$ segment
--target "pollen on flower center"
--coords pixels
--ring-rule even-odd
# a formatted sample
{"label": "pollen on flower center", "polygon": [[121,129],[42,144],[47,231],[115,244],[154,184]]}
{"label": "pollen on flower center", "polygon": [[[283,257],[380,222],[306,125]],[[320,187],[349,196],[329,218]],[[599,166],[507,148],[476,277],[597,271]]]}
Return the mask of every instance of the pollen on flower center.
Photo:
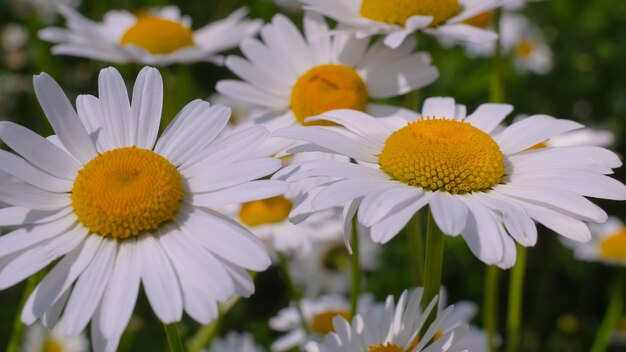
{"label": "pollen on flower center", "polygon": [[343,310],[331,310],[315,315],[311,321],[311,331],[324,335],[334,331],[333,320],[335,316],[342,316],[344,319],[349,320],[351,315],[350,316],[350,312]]}
{"label": "pollen on flower center", "polygon": [[623,228],[622,230],[615,234],[607,237],[602,240],[600,244],[600,251],[603,257],[608,259],[621,260],[626,260],[626,228]]}
{"label": "pollen on flower center", "polygon": [[394,343],[389,342],[385,344],[375,345],[371,345],[369,348],[369,352],[404,352],[402,348]]}
{"label": "pollen on flower center", "polygon": [[521,40],[515,47],[515,53],[517,57],[524,59],[524,58],[528,58],[534,51],[534,45],[531,41],[527,40]]}
{"label": "pollen on flower center", "polygon": [[79,221],[93,232],[105,237],[124,238],[136,236],[148,231],[154,231],[163,223],[172,219],[178,210],[184,193],[182,177],[174,165],[160,155],[152,151],[131,146],[108,151],[99,155],[84,166],[79,172],[74,183],[71,196],[73,207]]}
{"label": "pollen on flower center", "polygon": [[191,29],[178,22],[147,15],[142,15],[137,17],[137,22],[131,27],[126,32],[121,39],[121,45],[127,45],[132,44],[140,47],[155,55],[172,53],[182,48],[187,47],[194,46],[193,35]]}
{"label": "pollen on flower center", "polygon": [[407,184],[432,191],[438,190],[458,194],[487,190],[500,182],[505,173],[504,158],[498,145],[491,136],[468,123],[453,120],[422,118],[396,131],[388,137],[379,158],[380,169],[398,180]]}
{"label": "pollen on flower center", "polygon": [[322,122],[305,123],[304,120],[309,117],[318,115],[336,109],[348,109],[364,111],[369,98],[367,87],[357,72],[351,67],[343,65],[323,65],[312,68],[301,76],[293,87],[290,104],[293,112],[300,123],[304,125],[310,125],[329,124]]}
{"label": "pollen on flower center", "polygon": [[291,201],[281,196],[277,196],[271,198],[247,202],[242,205],[239,215],[241,222],[249,226],[256,226],[280,222],[287,219],[293,205]]}
{"label": "pollen on flower center", "polygon": [[464,23],[478,28],[487,28],[492,22],[494,15],[494,11],[488,11],[479,14],[464,21]]}
{"label": "pollen on flower center", "polygon": [[63,352],[63,349],[61,345],[55,341],[50,339],[46,339],[43,344],[42,347],[42,352]]}
{"label": "pollen on flower center", "polygon": [[435,27],[456,15],[462,10],[458,0],[388,0],[384,1],[378,0],[362,0],[360,11],[361,16],[376,21],[404,26],[408,18],[415,16],[430,16],[434,18],[429,27]]}

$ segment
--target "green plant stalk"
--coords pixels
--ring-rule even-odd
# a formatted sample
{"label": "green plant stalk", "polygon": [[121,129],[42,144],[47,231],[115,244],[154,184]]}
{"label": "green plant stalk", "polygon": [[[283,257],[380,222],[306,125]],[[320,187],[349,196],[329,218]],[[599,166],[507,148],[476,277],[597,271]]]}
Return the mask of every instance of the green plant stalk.
{"label": "green plant stalk", "polygon": [[624,289],[626,278],[626,271],[623,269],[618,269],[612,288],[610,300],[602,322],[596,336],[591,352],[602,352],[606,351],[610,338],[610,336],[621,316],[624,306]]}
{"label": "green plant stalk", "polygon": [[498,323],[497,318],[498,296],[500,276],[501,270],[495,266],[491,265],[486,267],[484,279],[483,312],[483,326],[486,333],[488,345],[488,351],[492,352],[496,351],[496,347],[494,346],[494,342],[497,332]]}
{"label": "green plant stalk", "polygon": [[218,332],[222,314],[220,310],[220,317],[214,321],[206,325],[201,326],[194,335],[191,339],[187,340],[186,347],[189,352],[198,352],[207,347],[212,339]]}
{"label": "green plant stalk", "polygon": [[184,352],[184,350],[180,335],[177,326],[175,322],[171,324],[163,324],[163,326],[166,336],[168,344],[169,350],[171,352]]}
{"label": "green plant stalk", "polygon": [[[435,222],[430,209],[428,211],[428,217],[426,238],[424,276],[424,294],[421,307],[425,308],[435,297],[439,295],[441,288],[441,282],[444,248],[444,234],[438,227]],[[436,319],[437,305],[436,304],[424,326],[428,326]]]}
{"label": "green plant stalk", "polygon": [[416,213],[409,222],[406,228],[409,250],[409,258],[411,278],[411,284],[415,287],[422,287],[424,283],[424,251],[423,234],[420,213]]}
{"label": "green plant stalk", "polygon": [[303,329],[308,336],[309,333],[309,329],[307,320],[302,310],[301,303],[301,294],[297,288],[293,280],[286,257],[281,253],[279,253],[279,265],[284,279],[287,286],[288,292],[292,300],[296,303],[296,307],[301,323]]}
{"label": "green plant stalk", "polygon": [[508,302],[507,327],[507,337],[506,352],[515,352],[520,350],[522,311],[524,281],[526,266],[527,249],[519,244],[516,244],[517,250],[517,256],[516,263],[510,274]]}
{"label": "green plant stalk", "polygon": [[352,281],[351,300],[351,304],[350,308],[351,316],[353,316],[357,313],[357,309],[358,299],[360,294],[361,284],[361,279],[360,254],[358,231],[358,225],[357,216],[355,215],[352,220],[351,243],[352,250],[353,252],[351,257]]}
{"label": "green plant stalk", "polygon": [[36,287],[46,274],[45,270],[38,272],[27,279],[24,288],[17,312],[16,316],[14,318],[12,326],[11,335],[8,342],[6,350],[8,352],[19,352],[24,332],[24,325],[21,321],[21,312],[28,298]]}
{"label": "green plant stalk", "polygon": [[[505,100],[505,95],[503,73],[503,60],[502,53],[501,40],[499,37],[495,43],[495,49],[492,61],[492,65],[490,85],[490,101],[493,103],[501,103]],[[499,26],[501,14],[501,10],[499,9],[495,11],[494,18],[494,29],[499,35],[500,31],[500,26]]]}

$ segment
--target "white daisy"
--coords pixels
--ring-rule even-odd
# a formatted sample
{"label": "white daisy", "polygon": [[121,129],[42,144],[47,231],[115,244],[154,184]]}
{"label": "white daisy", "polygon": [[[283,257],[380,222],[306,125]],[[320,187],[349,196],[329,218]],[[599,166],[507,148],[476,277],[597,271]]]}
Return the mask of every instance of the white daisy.
{"label": "white daisy", "polygon": [[263,271],[270,265],[270,259],[261,241],[235,222],[212,209],[219,206],[273,196],[286,192],[286,184],[268,180],[252,181],[270,174],[280,167],[280,160],[247,155],[270,134],[262,127],[246,130],[221,141],[213,141],[227,123],[231,109],[197,100],[187,105],[157,140],[163,95],[161,77],[155,68],[143,68],[136,81],[130,103],[125,83],[117,70],[110,68],[101,71],[99,79],[99,98],[85,94],[77,97],[77,113],[56,82],[46,74],[35,76],[34,83],[36,95],[56,134],[46,139],[12,122],[0,122],[0,137],[16,154],[0,151],[0,169],[16,179],[0,180],[0,199],[11,206],[0,210],[0,225],[17,228],[0,238],[0,290],[10,287],[60,259],[32,293],[22,312],[22,322],[31,324],[40,318],[46,327],[58,326],[63,335],[77,336],[91,320],[91,336],[95,351],[114,350],[130,318],[141,284],[157,317],[165,323],[179,322],[184,311],[196,321],[206,325],[218,315],[217,303],[237,295],[250,296],[255,287],[246,270]]}
{"label": "white daisy", "polygon": [[424,289],[418,288],[411,291],[404,291],[395,305],[393,296],[388,296],[383,309],[371,309],[363,314],[357,314],[352,320],[352,325],[343,316],[338,316],[333,319],[334,332],[327,335],[323,343],[311,342],[306,346],[307,352],[423,352],[465,351],[457,345],[467,333],[468,327],[462,322],[453,318],[454,306],[450,306],[438,313],[434,321],[428,326],[423,325],[437,302],[437,298],[433,299],[425,309],[420,308]]}
{"label": "white daisy", "polygon": [[267,112],[266,116],[260,117],[257,122],[267,127],[270,131],[298,124],[305,124],[305,119],[333,109],[348,108],[364,111],[376,116],[387,116],[398,113],[400,108],[370,103],[371,98],[386,98],[401,95],[432,83],[438,76],[438,70],[432,65],[428,54],[415,52],[415,40],[409,40],[399,49],[391,50],[379,42],[369,47],[370,41],[365,39],[359,40],[350,35],[342,34],[331,36],[326,21],[319,15],[308,13],[304,16],[304,38],[293,23],[280,13],[260,31],[264,42],[254,39],[245,39],[240,47],[247,59],[233,56],[227,58],[226,66],[245,81],[225,80],[218,82],[216,89],[224,95],[264,108]]}
{"label": "white daisy", "polygon": [[58,13],[58,8],[62,6],[66,6],[76,8],[80,4],[81,0],[25,0],[24,3],[28,6],[34,9],[39,17],[42,21],[48,23],[52,22],[57,19]]}
{"label": "white daisy", "polygon": [[[290,307],[284,308],[274,317],[269,320],[269,324],[272,329],[285,333],[272,344],[271,350],[275,352],[285,351],[298,346],[302,347],[309,341],[320,341],[329,333],[334,331],[333,324],[333,320],[337,315],[349,319],[350,317],[350,303],[344,296],[336,295],[327,295],[314,298],[305,298],[301,300],[300,307],[305,321],[308,326],[309,334],[306,333],[302,326],[302,318],[294,302]],[[370,310],[374,304],[373,296],[365,294],[360,296],[357,305],[357,312],[364,312]]]}
{"label": "white daisy", "polygon": [[530,72],[538,74],[545,74],[551,71],[553,66],[553,54],[551,48],[547,43],[542,31],[525,16],[518,14],[504,13],[501,18],[500,24],[501,34],[501,43],[504,52],[512,56],[517,69],[522,72]]}
{"label": "white daisy", "polygon": [[253,106],[243,103],[239,100],[232,99],[218,93],[214,93],[209,97],[208,101],[213,105],[222,105],[230,107],[232,111],[229,123],[231,126],[235,126],[244,124],[254,119],[262,114],[263,112]]}
{"label": "white daisy", "polygon": [[254,341],[253,336],[248,333],[243,333],[229,332],[225,338],[218,338],[212,343],[211,348],[207,350],[203,350],[203,352],[262,352],[265,350],[263,348],[257,345]]}
{"label": "white daisy", "polygon": [[563,243],[574,250],[574,254],[577,259],[586,261],[599,262],[611,265],[622,266],[626,266],[626,225],[617,217],[612,216],[603,224],[589,224],[592,236],[591,241],[584,243],[577,243],[572,241],[562,240]]}
{"label": "white daisy", "polygon": [[338,177],[337,181],[327,183],[311,190],[292,212],[293,217],[340,205],[344,206],[348,230],[350,220],[358,210],[358,221],[365,227],[375,242],[385,243],[395,236],[416,212],[428,204],[438,226],[445,234],[453,236],[461,234],[474,254],[484,262],[506,268],[514,265],[516,254],[514,240],[525,246],[535,245],[537,230],[533,220],[566,237],[582,242],[590,240],[590,233],[585,221],[605,222],[608,214],[584,197],[626,200],[626,186],[606,175],[622,164],[618,156],[606,149],[588,146],[529,149],[544,140],[584,127],[576,122],[556,119],[545,115],[535,115],[495,133],[495,129],[513,109],[509,104],[484,104],[467,117],[465,105],[455,105],[453,98],[430,98],[425,101],[422,113],[409,123],[398,119],[377,119],[357,111],[343,110],[326,113],[309,121],[324,119],[344,127],[292,127],[275,132],[275,136],[309,142],[308,150],[324,149],[355,159],[359,164],[335,161],[310,162],[286,168],[273,177],[294,181],[310,177]]}
{"label": "white daisy", "polygon": [[350,28],[360,38],[381,34],[385,34],[384,43],[391,48],[397,48],[413,33],[419,31],[435,36],[448,38],[460,41],[483,42],[497,39],[496,33],[469,25],[463,22],[477,15],[503,5],[507,0],[390,0],[386,1],[374,0],[300,0],[304,5],[305,9],[325,15]]}
{"label": "white daisy", "polygon": [[[542,142],[541,142],[531,148],[560,147],[583,146],[589,146],[610,147],[615,143],[616,137],[614,133],[607,129],[595,128],[591,128],[589,127],[576,130],[559,135]],[[521,121],[528,117],[527,115],[519,115],[514,118],[515,123]]]}
{"label": "white daisy", "polygon": [[263,22],[259,20],[246,20],[247,9],[242,8],[234,12],[228,17],[205,26],[194,31],[191,27],[191,17],[181,15],[180,10],[174,6],[167,6],[159,9],[155,9],[136,15],[124,10],[111,10],[105,14],[102,22],[91,21],[70,7],[61,7],[60,12],[67,20],[67,28],[46,28],[39,33],[40,38],[56,44],[52,49],[52,53],[56,54],[82,57],[116,63],[136,63],[152,65],[165,65],[203,61],[209,61],[220,64],[223,59],[218,53],[238,46],[242,39],[256,35]]}
{"label": "white daisy", "polygon": [[34,323],[26,329],[23,344],[20,350],[23,352],[45,352],[49,351],[62,352],[87,352],[89,349],[89,342],[86,336],[82,334],[72,337],[67,337],[63,336],[58,328],[50,330],[39,323]]}

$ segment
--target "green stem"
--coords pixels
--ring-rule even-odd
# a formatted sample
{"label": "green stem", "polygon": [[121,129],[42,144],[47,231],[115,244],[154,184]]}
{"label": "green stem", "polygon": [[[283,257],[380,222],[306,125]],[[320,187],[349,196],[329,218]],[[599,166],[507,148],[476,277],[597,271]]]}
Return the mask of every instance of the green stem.
{"label": "green stem", "polygon": [[591,351],[594,352],[602,352],[606,351],[610,338],[610,336],[621,316],[624,304],[624,287],[626,279],[625,280],[626,275],[624,269],[620,269],[616,274],[615,281],[613,284],[609,304],[598,332]]}
{"label": "green stem", "polygon": [[[501,38],[498,38],[495,43],[495,51],[492,60],[492,68],[490,84],[490,100],[494,103],[500,103],[504,101],[505,97],[503,75],[503,62],[501,42]],[[496,9],[494,17],[495,32],[500,33],[500,25],[501,9]]]}
{"label": "green stem", "polygon": [[414,90],[414,91],[407,93],[404,97],[404,101],[403,106],[408,109],[414,111],[418,111],[419,109],[420,91],[418,90]]}
{"label": "green stem", "polygon": [[[443,233],[438,227],[429,208],[428,217],[426,240],[424,279],[424,296],[422,302],[422,307],[425,308],[435,297],[439,295],[441,288],[441,281],[443,261],[444,245],[444,237]],[[425,325],[427,328],[436,316],[437,306],[436,304]]]}
{"label": "green stem", "polygon": [[301,294],[297,288],[293,280],[286,257],[281,253],[279,253],[279,265],[284,279],[287,286],[288,292],[291,298],[295,303],[301,323],[303,329],[308,336],[309,330],[307,320],[302,310],[301,303]]}
{"label": "green stem", "polygon": [[507,327],[507,352],[514,352],[519,351],[521,338],[520,331],[522,316],[522,310],[523,292],[526,263],[527,249],[517,243],[517,258],[516,263],[510,274],[508,304]]}
{"label": "green stem", "polygon": [[361,287],[361,274],[359,244],[358,229],[358,225],[357,216],[355,215],[352,220],[351,245],[353,252],[351,258],[352,280],[351,303],[351,316],[354,316],[357,312],[357,305]]}
{"label": "green stem", "polygon": [[177,327],[175,323],[170,324],[163,324],[164,330],[166,335],[169,348],[169,352],[184,352],[184,350],[180,335]]}
{"label": "green stem", "polygon": [[500,271],[496,266],[491,265],[487,266],[484,281],[483,312],[483,325],[487,336],[488,350],[490,352],[496,351],[496,347],[494,346],[494,342],[497,332],[497,316],[498,298]]}
{"label": "green stem", "polygon": [[409,250],[409,256],[411,276],[411,284],[415,287],[422,287],[424,283],[424,253],[423,232],[421,222],[421,213],[416,213],[409,222],[407,226],[407,235]]}
{"label": "green stem", "polygon": [[26,281],[22,295],[12,327],[11,334],[6,350],[8,352],[19,352],[23,336],[24,329],[24,325],[21,321],[21,312],[28,298],[38,284],[44,277],[46,272],[44,270],[28,278]]}

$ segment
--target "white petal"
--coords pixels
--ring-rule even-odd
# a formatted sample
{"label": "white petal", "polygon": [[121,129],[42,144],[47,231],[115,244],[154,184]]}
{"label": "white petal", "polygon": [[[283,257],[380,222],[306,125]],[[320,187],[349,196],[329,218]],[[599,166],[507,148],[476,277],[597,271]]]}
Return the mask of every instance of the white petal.
{"label": "white petal", "polygon": [[430,202],[430,206],[433,217],[438,227],[446,234],[454,236],[460,234],[464,227],[467,220],[468,210],[464,203],[458,197],[445,192],[435,192]]}
{"label": "white petal", "polygon": [[10,205],[29,208],[34,210],[49,211],[59,210],[66,207],[70,206],[72,202],[69,193],[53,193],[36,188],[20,181],[14,180],[0,179],[0,200]]}
{"label": "white petal", "polygon": [[362,197],[372,191],[374,187],[385,185],[387,183],[369,179],[344,179],[327,184],[322,191],[318,193],[316,197],[312,201],[312,205],[315,210],[321,210],[336,206],[340,206],[349,201]]}
{"label": "white petal", "polygon": [[466,196],[459,199],[465,202],[469,210],[466,226],[462,233],[462,235],[471,251],[477,257],[486,264],[497,264],[502,261],[504,254],[504,245],[496,222],[489,209],[470,196]]}
{"label": "white petal", "polygon": [[534,115],[513,124],[495,137],[496,142],[500,145],[502,152],[506,155],[522,151],[548,140],[549,138],[584,127],[584,126],[576,122],[568,120],[561,120],[545,115]]}
{"label": "white petal", "polygon": [[411,199],[416,199],[424,193],[421,189],[414,187],[408,187],[405,185],[391,185],[387,187],[380,188],[378,192],[371,192],[364,197],[362,203],[359,208],[359,221],[364,225],[369,227],[379,222],[384,218],[400,209],[396,207]]}
{"label": "white petal", "polygon": [[285,109],[289,107],[289,101],[283,97],[263,91],[255,87],[250,84],[234,80],[220,80],[216,86],[216,90],[220,93],[231,98],[240,100],[246,103],[259,106],[271,108],[278,110]]}
{"label": "white petal", "polygon": [[426,99],[423,105],[422,110],[422,116],[441,118],[452,119],[455,117],[456,108],[454,98],[445,98],[439,97],[437,98],[430,98]]}
{"label": "white petal", "polygon": [[267,176],[281,168],[281,162],[279,159],[271,158],[258,158],[254,159],[244,160],[216,168],[208,168],[202,172],[191,175],[187,172],[182,173],[188,177],[188,187],[194,194],[202,192],[213,191],[234,186]]}
{"label": "white petal", "polygon": [[261,180],[257,181],[253,181],[227,188],[211,192],[195,194],[190,195],[188,201],[193,205],[205,207],[213,207],[246,202],[273,197],[278,195],[285,194],[289,189],[288,184],[282,181],[268,180]]}
{"label": "white petal", "polygon": [[504,198],[500,198],[497,194],[490,193],[486,193],[476,197],[477,199],[490,208],[493,212],[500,213],[507,231],[517,242],[526,247],[535,245],[537,240],[537,230],[536,226],[528,214],[527,215],[523,208],[514,203],[508,202]]}
{"label": "white petal", "polygon": [[405,206],[404,208],[385,218],[371,227],[371,237],[374,242],[383,244],[392,239],[406,225],[413,215],[414,215],[431,200],[431,195],[427,193],[423,195],[423,196],[409,202],[404,202]]}
{"label": "white petal", "polygon": [[16,226],[38,224],[49,222],[56,220],[68,214],[74,210],[70,207],[69,207],[56,211],[37,211],[29,208],[15,207],[8,207],[0,209],[0,227],[5,226]]}
{"label": "white petal", "polygon": [[394,61],[387,64],[381,68],[368,72],[366,81],[368,91],[373,98],[386,98],[401,95],[426,86],[435,81],[439,76],[439,72],[437,68],[427,62],[423,53],[418,53]]}
{"label": "white petal", "polygon": [[491,133],[506,117],[509,114],[513,111],[513,106],[506,104],[482,104],[472,114],[467,117],[465,121],[487,133]]}
{"label": "white petal", "polygon": [[58,220],[43,224],[39,224],[34,226],[27,226],[21,227],[0,237],[0,257],[2,257],[17,252],[54,237],[62,233],[67,230],[76,223],[77,217],[73,214],[69,214]]}
{"label": "white petal", "polygon": [[157,137],[161,117],[163,101],[163,82],[159,71],[150,67],[142,69],[137,78],[133,91],[131,107],[131,116],[137,119],[136,144],[139,148],[152,149]]}
{"label": "white petal", "polygon": [[56,177],[34,166],[15,154],[0,150],[0,170],[38,188],[52,192],[70,192],[73,186],[73,182]]}
{"label": "white petal", "polygon": [[127,89],[121,74],[115,69],[110,67],[100,71],[98,82],[99,98],[102,115],[101,117],[103,129],[102,133],[106,135],[113,144],[107,147],[118,148],[134,145],[136,141],[137,121],[131,118],[131,109]]}

